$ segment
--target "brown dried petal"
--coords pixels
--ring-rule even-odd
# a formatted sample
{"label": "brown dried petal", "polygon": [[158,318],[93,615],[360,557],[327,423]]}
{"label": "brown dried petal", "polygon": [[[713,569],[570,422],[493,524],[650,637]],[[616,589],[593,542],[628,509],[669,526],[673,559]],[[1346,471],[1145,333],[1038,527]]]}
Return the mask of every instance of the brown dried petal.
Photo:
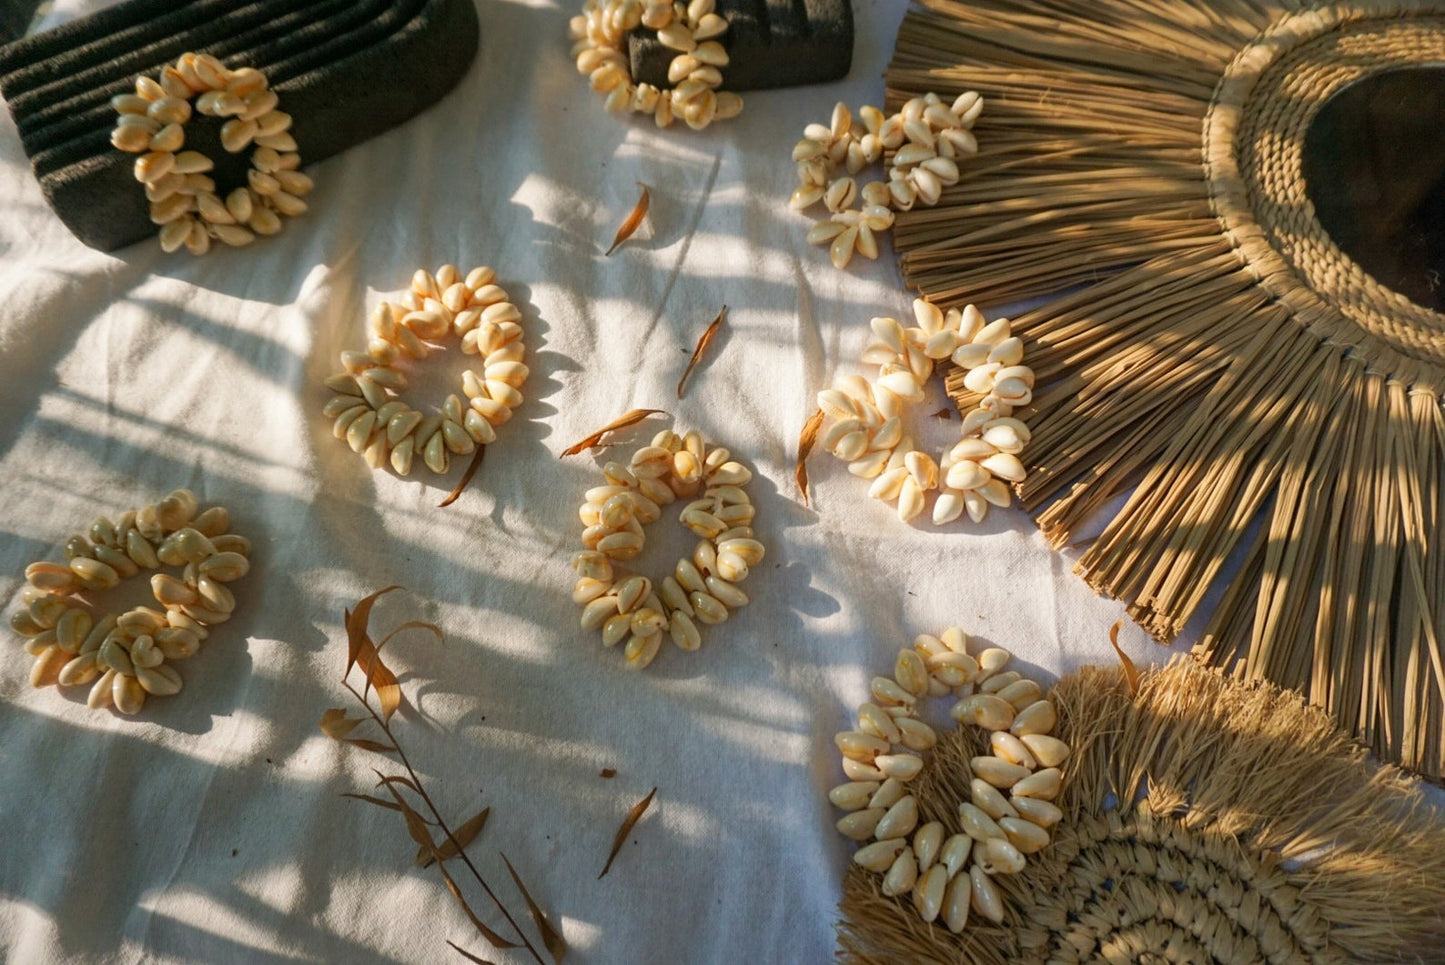
{"label": "brown dried petal", "polygon": [[631,212],[618,229],[611,245],[605,253],[608,257],[617,247],[633,235],[640,226],[648,211],[650,204],[650,193],[644,184],[638,182],[641,193],[638,201]]}
{"label": "brown dried petal", "polygon": [[803,426],[800,436],[795,475],[796,482],[805,506],[809,505],[808,487],[809,483],[806,462],[811,452],[824,419],[824,414],[821,408],[816,410]]}
{"label": "brown dried petal", "polygon": [[646,811],[654,799],[657,790],[656,786],[645,797],[632,807],[624,819],[614,839],[609,856],[598,878],[599,880],[606,875],[633,827]]}
{"label": "brown dried petal", "polygon": [[718,332],[727,314],[728,306],[724,305],[713,321],[709,325],[697,342],[689,362],[677,386],[677,399],[682,399],[685,384],[688,378],[707,350]]}
{"label": "brown dried petal", "polygon": [[662,413],[662,409],[649,409],[637,408],[632,410],[593,433],[561,453],[562,457],[574,455],[599,444],[603,436],[610,432],[630,426],[653,414]]}

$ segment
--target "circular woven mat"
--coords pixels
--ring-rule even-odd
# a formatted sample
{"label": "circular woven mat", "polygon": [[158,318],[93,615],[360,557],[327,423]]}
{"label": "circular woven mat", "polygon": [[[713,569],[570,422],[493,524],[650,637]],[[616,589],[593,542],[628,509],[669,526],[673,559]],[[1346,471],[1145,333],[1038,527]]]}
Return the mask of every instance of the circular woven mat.
{"label": "circular woven mat", "polygon": [[[1413,959],[1445,943],[1445,819],[1423,801],[1418,784],[1394,768],[1373,763],[1317,709],[1307,707],[1297,695],[1271,686],[1240,683],[1181,658],[1165,668],[1143,673],[1133,694],[1124,671],[1087,668],[1062,680],[1051,693],[1060,711],[1060,737],[1077,749],[1067,764],[1060,804],[1066,815],[1049,847],[1032,858],[1022,874],[995,877],[1009,906],[1001,926],[974,915],[962,935],[921,922],[909,897],[887,898],[878,890],[878,876],[853,866],[846,878],[839,931],[842,961],[858,963],[905,962],[1332,963]],[[983,744],[972,730],[954,729],[915,782],[921,821],[940,820],[950,834],[960,830],[956,805],[968,799],[969,759]]]}
{"label": "circular woven mat", "polygon": [[1445,390],[1445,317],[1378,282],[1338,247],[1322,227],[1306,194],[1303,154],[1309,127],[1327,101],[1353,82],[1386,71],[1445,64],[1445,12],[1425,13],[1435,4],[1397,0],[1359,0],[1286,15],[1239,52],[1222,79],[1204,123],[1204,155],[1211,202],[1230,239],[1255,272],[1262,287],[1289,308],[1297,322],[1333,344],[1350,349],[1373,368],[1414,386],[1423,383]]}

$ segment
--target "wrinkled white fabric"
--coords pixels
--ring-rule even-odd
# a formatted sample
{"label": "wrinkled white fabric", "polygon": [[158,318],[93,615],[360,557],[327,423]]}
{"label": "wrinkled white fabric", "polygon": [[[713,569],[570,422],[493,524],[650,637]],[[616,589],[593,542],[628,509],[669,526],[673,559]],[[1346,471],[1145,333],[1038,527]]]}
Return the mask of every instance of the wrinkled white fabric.
{"label": "wrinkled white fabric", "polygon": [[[812,459],[813,505],[802,506],[793,482],[795,444],[817,389],[860,366],[870,316],[909,312],[891,252],[840,271],[803,238],[816,215],[789,212],[793,142],[837,102],[882,104],[882,76],[904,4],[860,0],[853,72],[838,84],[749,94],[742,117],[699,133],[609,116],[571,64],[565,32],[572,4],[484,1],[480,56],[457,90],[410,123],[316,166],[312,211],[247,249],[167,256],[148,242],[109,255],[80,246],[45,205],[8,114],[0,123],[0,428],[0,602],[13,611],[29,561],[60,558],[63,541],[100,513],[114,517],[182,485],[227,508],[255,545],[253,572],[234,586],[239,609],[181,669],[186,689],[131,718],[86,709],[83,691],[31,690],[28,659],[12,635],[0,671],[0,956],[14,962],[459,962],[446,940],[501,962],[527,958],[487,948],[435,873],[412,866],[415,849],[397,815],[339,795],[367,792],[393,762],[328,740],[316,726],[326,708],[353,706],[338,681],[345,657],[342,609],[383,585],[403,585],[377,607],[377,629],[418,618],[442,625],[443,643],[414,632],[387,646],[407,699],[396,729],[437,803],[455,822],[488,805],[491,821],[468,853],[516,914],[526,913],[498,855],[505,852],[570,942],[571,960],[597,962],[819,962],[832,958],[836,901],[852,845],[835,833],[826,790],[843,779],[832,739],[913,636],[957,624],[1046,678],[1112,657],[1106,634],[1122,607],[1095,597],[1018,511],[994,512],[984,524],[903,525],[830,455]],[[698,429],[753,467],[757,528],[769,555],[743,586],[753,601],[688,654],[667,647],[640,675],[578,625],[569,559],[581,542],[576,509],[607,459],[620,457],[665,425]],[[449,509],[436,505],[460,476],[374,472],[335,438],[320,414],[340,350],[364,347],[366,311],[423,266],[492,264],[523,311],[532,377],[471,488]],[[565,446],[633,406],[668,409],[618,449],[559,460]],[[692,544],[669,515],[654,525],[639,569],[659,577]],[[674,389],[698,334],[725,303],[728,323],[679,402]],[[456,388],[456,352],[427,365],[409,397],[433,405]],[[625,811],[655,785],[658,797],[603,880],[596,879]],[[639,180],[653,192],[649,227],[608,258],[602,253],[637,198]],[[959,424],[927,416],[946,404],[935,385],[913,428],[937,453]],[[1140,662],[1168,657],[1131,626],[1122,640]],[[501,919],[456,864],[474,907],[496,928]]]}

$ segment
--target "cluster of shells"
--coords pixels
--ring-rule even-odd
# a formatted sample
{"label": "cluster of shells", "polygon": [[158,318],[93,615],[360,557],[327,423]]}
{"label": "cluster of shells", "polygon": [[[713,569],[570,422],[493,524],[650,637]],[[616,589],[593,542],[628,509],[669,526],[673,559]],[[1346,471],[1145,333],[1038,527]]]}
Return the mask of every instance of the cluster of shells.
{"label": "cluster of shells", "polygon": [[[91,685],[88,701],[90,708],[113,706],[124,714],[137,714],[149,695],[164,696],[179,692],[183,679],[169,662],[192,657],[212,627],[231,618],[236,599],[226,585],[249,571],[250,542],[231,532],[229,512],[221,505],[200,511],[194,494],[177,489],[156,504],[123,514],[116,522],[100,516],[89,527],[88,535],[74,534],[63,547],[68,563],[41,561],[26,567],[25,608],[12,614],[11,627],[26,638],[26,650],[35,657],[30,682],[38,688],[55,682],[64,687]],[[163,609],[139,606],[119,615],[96,615],[76,594],[104,591],[144,570],[155,570],[162,565],[184,568],[181,578],[158,572],[150,578],[155,599]]]}
{"label": "cluster of shells", "polygon": [[[381,302],[369,318],[370,340],[366,352],[346,351],[340,354],[345,371],[330,376],[324,384],[336,394],[326,405],[322,413],[333,421],[333,433],[375,469],[389,463],[399,475],[408,475],[418,455],[427,468],[439,475],[448,471],[450,455],[466,455],[496,440],[496,430],[524,400],[520,390],[528,377],[520,311],[496,282],[493,268],[474,268],[463,278],[454,265],[444,265],[434,274],[421,268],[414,274],[410,290],[394,302]],[[399,398],[409,383],[398,365],[403,357],[423,360],[439,340],[452,335],[461,339],[461,352],[482,357],[480,370],[467,369],[462,376],[463,401],[455,393],[447,396],[439,413],[426,415]]]}
{"label": "cluster of shells", "polygon": [[[248,245],[258,235],[272,235],[281,229],[281,217],[299,215],[308,208],[302,197],[313,189],[311,178],[300,172],[296,141],[290,132],[292,116],[277,109],[278,99],[262,72],[245,66],[231,71],[213,56],[185,53],[155,79],[144,75],[136,80],[134,93],[118,94],[110,100],[119,117],[110,142],[120,150],[141,155],[135,160],[134,177],[144,185],[152,221],[160,227],[160,243],[168,253],[183,246],[196,255],[207,253],[213,240],[232,246]],[[214,161],[199,151],[185,150],[185,126],[193,111],[225,120],[219,133],[224,150],[234,154],[254,146],[247,185],[233,189],[222,200],[215,182],[205,173],[214,169]]]}
{"label": "cluster of shells", "polygon": [[[591,89],[604,95],[606,111],[618,114],[630,112],[652,115],[657,127],[666,127],[680,117],[693,130],[701,130],[713,122],[738,116],[743,102],[738,94],[721,90],[722,72],[730,58],[720,38],[728,31],[728,21],[714,11],[714,0],[692,0],[688,4],[654,0],[588,0],[581,14],[570,19],[569,29],[577,71],[588,76]],[[634,83],[630,73],[626,36],[641,26],[655,31],[659,43],[676,53],[669,65],[668,76],[672,89],[662,89],[648,83]]]}
{"label": "cluster of shells", "polygon": [[[843,376],[816,397],[826,421],[820,444],[849,464],[849,472],[872,481],[870,496],[896,505],[898,517],[907,523],[923,513],[929,492],[938,491],[931,518],[936,525],[948,524],[966,512],[975,523],[984,519],[990,506],[1006,507],[1012,498],[1008,485],[1025,479],[1025,468],[1018,455],[1030,439],[1029,429],[1012,412],[1031,402],[1035,374],[1023,363],[1023,342],[1012,334],[1007,318],[988,322],[973,305],[945,312],[924,298],[913,300],[914,326],[905,328],[896,318],[878,316],[870,321],[874,339],[864,351],[863,361],[880,366],[877,378],[871,381],[859,375]],[[965,371],[964,387],[978,396],[977,404],[964,415],[960,440],[945,451],[937,463],[904,432],[904,414],[910,405],[921,401],[936,362],[947,359]]]}
{"label": "cluster of shells", "polygon": [[[855,252],[873,260],[878,254],[877,234],[892,227],[896,211],[908,211],[917,203],[936,205],[944,188],[959,182],[959,159],[977,152],[977,142],[971,128],[984,108],[980,94],[968,90],[947,105],[933,92],[907,101],[899,112],[887,117],[878,108],[864,105],[855,117],[843,102],[835,106],[830,124],[810,123],[791,154],[797,165],[799,185],[790,198],[790,208],[802,211],[821,201],[831,214],[808,231],[807,240],[814,245],[829,245],[832,263],[845,269]],[[888,179],[858,183],[857,176],[864,168],[883,159],[888,151]]]}
{"label": "cluster of shells", "polygon": [[[605,484],[589,490],[578,514],[585,527],[582,540],[587,549],[574,557],[573,566],[579,576],[572,599],[582,607],[581,627],[601,631],[603,645],[611,647],[625,640],[624,655],[628,668],[642,669],[658,654],[665,630],[680,650],[693,651],[702,646],[699,625],[717,625],[750,600],[738,586],[764,557],[764,547],[752,528],[755,511],[744,488],[753,475],[723,447],[710,448],[695,430],[682,436],[665,429],[632,455],[628,467],[612,461],[603,466]],[[663,506],[685,499],[678,521],[700,538],[691,557],[677,561],[673,571],[656,586],[644,575],[620,575],[612,564],[636,559],[645,545],[644,526],[660,517]]]}
{"label": "cluster of shells", "polygon": [[[873,699],[859,708],[857,729],[835,736],[848,781],[830,790],[830,802],[848,813],[836,823],[840,833],[864,845],[853,856],[854,863],[882,875],[881,891],[890,896],[909,895],[924,922],[940,919],[956,934],[964,930],[971,910],[994,922],[1003,920],[1003,903],[993,877],[1022,871],[1028,855],[1044,849],[1063,812],[1052,802],[1061,789],[1060,764],[1069,756],[1069,746],[1052,735],[1058,716],[1039,684],[1005,668],[1011,654],[999,648],[986,648],[975,658],[967,653],[968,638],[959,628],[951,628],[939,636],[919,635],[912,648],[899,651],[893,677],[875,677],[870,685]],[[918,803],[907,787],[923,768],[922,754],[936,745],[937,733],[915,715],[920,699],[951,693],[960,698],[950,713],[955,721],[988,729],[992,754],[972,757],[971,801],[959,804],[956,822],[929,821],[920,825]]]}

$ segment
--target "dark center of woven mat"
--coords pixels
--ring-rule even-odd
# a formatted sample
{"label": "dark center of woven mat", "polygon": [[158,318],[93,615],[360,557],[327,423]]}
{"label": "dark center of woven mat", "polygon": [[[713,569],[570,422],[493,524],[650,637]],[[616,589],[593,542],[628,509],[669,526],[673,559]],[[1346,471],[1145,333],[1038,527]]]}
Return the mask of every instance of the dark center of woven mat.
{"label": "dark center of woven mat", "polygon": [[1308,130],[1303,158],[1307,192],[1322,225],[1338,246],[1378,281],[1423,306],[1445,312],[1445,124],[1445,67],[1424,67],[1392,71],[1367,77],[1337,93],[1324,105]]}

